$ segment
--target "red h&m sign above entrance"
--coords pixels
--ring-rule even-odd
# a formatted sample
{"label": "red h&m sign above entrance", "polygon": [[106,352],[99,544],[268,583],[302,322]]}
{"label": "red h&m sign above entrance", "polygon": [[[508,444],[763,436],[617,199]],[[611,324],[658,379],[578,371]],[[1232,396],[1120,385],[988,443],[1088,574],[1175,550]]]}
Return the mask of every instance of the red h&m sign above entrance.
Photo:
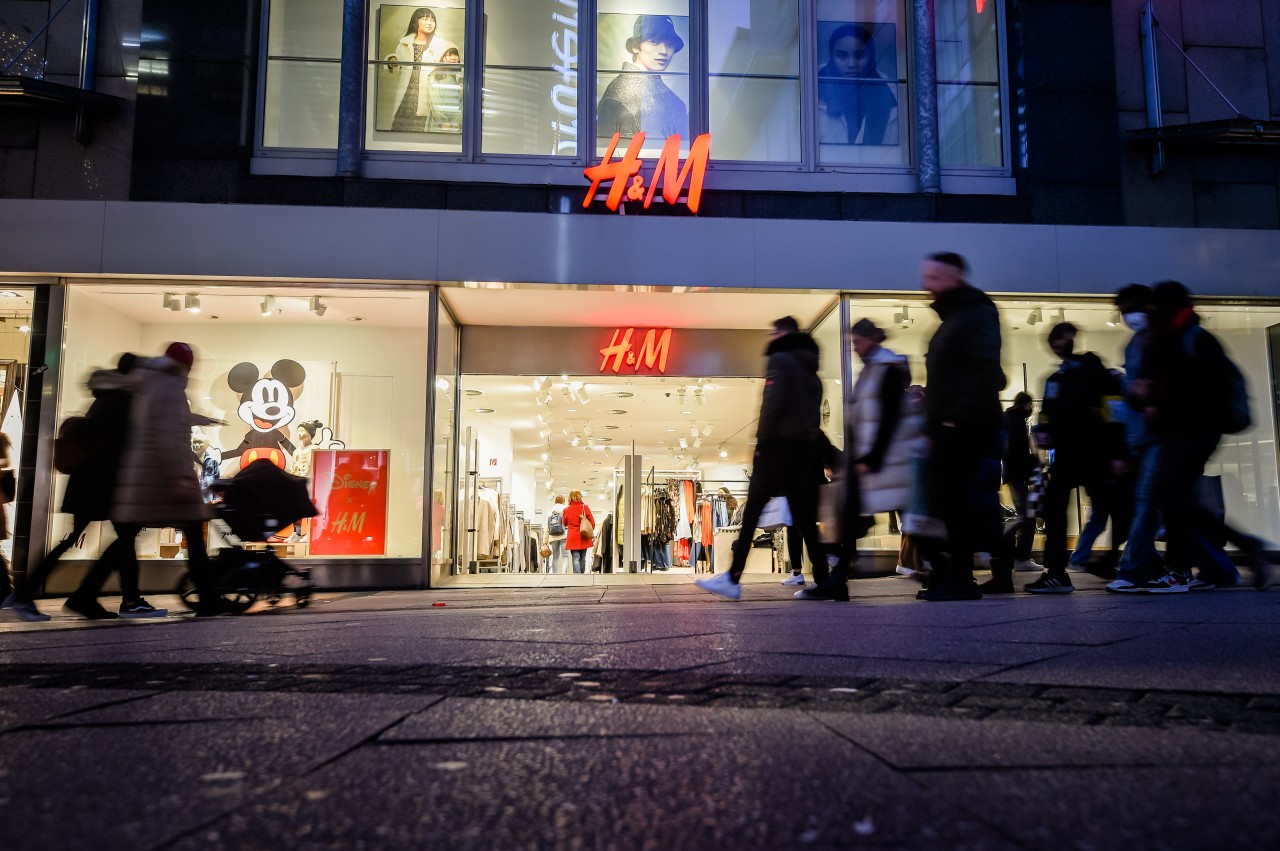
{"label": "red h&m sign above entrance", "polygon": [[592,182],[583,203],[584,209],[589,207],[602,183],[612,182],[604,204],[611,210],[616,212],[625,195],[628,200],[643,201],[643,207],[647,209],[652,201],[658,185],[662,183],[662,198],[669,204],[677,204],[682,188],[689,182],[686,204],[691,212],[696,213],[699,206],[710,147],[711,134],[703,134],[693,139],[688,156],[681,168],[679,153],[681,136],[677,134],[667,137],[647,189],[644,176],[640,172],[643,162],[639,156],[645,140],[645,132],[636,133],[632,138],[623,157],[616,161],[612,159],[621,135],[615,132],[600,163],[584,169],[584,175]]}
{"label": "red h&m sign above entrance", "polygon": [[[599,350],[602,357],[599,371],[603,373],[611,371],[617,375],[624,366],[638,373],[642,367],[665,374],[672,335],[672,329],[650,329],[644,332],[631,328],[614,329],[609,345]],[[642,332],[644,336],[640,342]]]}

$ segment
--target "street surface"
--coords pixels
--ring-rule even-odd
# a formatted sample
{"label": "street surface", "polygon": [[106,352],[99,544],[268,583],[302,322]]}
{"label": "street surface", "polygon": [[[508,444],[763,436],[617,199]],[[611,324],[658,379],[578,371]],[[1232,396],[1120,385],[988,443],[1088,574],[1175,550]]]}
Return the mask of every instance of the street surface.
{"label": "street surface", "polygon": [[0,623],[0,849],[436,849],[593,848],[1225,849],[1280,848],[1280,591],[1232,590],[1144,597],[1107,594],[1097,579],[1079,575],[1072,596],[1013,595],[963,603],[915,602],[916,585],[898,577],[856,580],[851,603],[797,602],[774,581],[745,585],[742,603],[718,602],[681,577],[605,576],[581,586],[318,594],[312,606],[197,620],[185,614],[151,621],[92,623],[59,614],[48,624]]}

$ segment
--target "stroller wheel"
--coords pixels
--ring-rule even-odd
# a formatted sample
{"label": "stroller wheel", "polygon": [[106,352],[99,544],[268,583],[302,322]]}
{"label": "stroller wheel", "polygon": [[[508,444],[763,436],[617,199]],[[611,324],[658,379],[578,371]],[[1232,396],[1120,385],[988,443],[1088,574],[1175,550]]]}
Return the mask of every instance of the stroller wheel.
{"label": "stroller wheel", "polygon": [[279,603],[281,599],[280,595],[277,594],[273,594],[267,597],[266,601],[268,605],[274,607]]}
{"label": "stroller wheel", "polygon": [[219,593],[226,609],[230,612],[236,614],[245,612],[256,602],[257,594],[255,577],[252,571],[244,568],[238,568],[230,571],[220,578],[219,585]]}
{"label": "stroller wheel", "polygon": [[200,597],[190,573],[184,572],[176,590],[177,594],[186,608],[193,611],[199,608],[200,604]]}
{"label": "stroller wheel", "polygon": [[303,588],[295,591],[295,607],[304,608],[310,604],[311,592],[309,588]]}

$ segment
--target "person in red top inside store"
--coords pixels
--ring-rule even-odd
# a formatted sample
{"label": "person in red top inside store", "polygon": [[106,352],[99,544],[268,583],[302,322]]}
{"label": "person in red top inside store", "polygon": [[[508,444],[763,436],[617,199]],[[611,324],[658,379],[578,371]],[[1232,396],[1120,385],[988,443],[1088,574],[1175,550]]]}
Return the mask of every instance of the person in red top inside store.
{"label": "person in red top inside store", "polygon": [[[569,493],[569,505],[563,510],[562,515],[567,535],[566,546],[570,552],[574,573],[587,573],[587,554],[594,545],[595,519],[589,507],[584,503],[581,491],[574,490]],[[587,523],[583,523],[584,517]]]}

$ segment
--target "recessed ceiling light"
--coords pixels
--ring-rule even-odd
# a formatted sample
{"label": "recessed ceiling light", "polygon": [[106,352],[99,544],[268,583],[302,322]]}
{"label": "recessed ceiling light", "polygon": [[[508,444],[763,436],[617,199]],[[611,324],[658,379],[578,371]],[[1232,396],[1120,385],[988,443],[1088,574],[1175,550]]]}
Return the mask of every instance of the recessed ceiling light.
{"label": "recessed ceiling light", "polygon": [[471,397],[475,397],[483,395],[483,391],[478,390],[474,389],[468,389],[464,391],[465,395]]}
{"label": "recessed ceiling light", "polygon": [[617,430],[621,427],[614,424],[605,424],[600,427],[607,430]]}
{"label": "recessed ceiling light", "polygon": [[575,413],[579,412],[578,409],[566,409],[566,412],[571,413]]}
{"label": "recessed ceiling light", "polygon": [[612,437],[597,437],[593,439],[598,443],[605,443],[614,441]]}
{"label": "recessed ceiling light", "polygon": [[491,408],[481,407],[474,410],[479,414],[485,414],[494,413],[495,409]]}
{"label": "recessed ceiling light", "polygon": [[666,445],[667,441],[663,440],[658,440],[656,445]]}
{"label": "recessed ceiling light", "polygon": [[669,433],[674,432],[677,430],[674,428],[667,428],[665,431]]}
{"label": "recessed ceiling light", "polygon": [[633,392],[625,391],[618,391],[602,394],[603,396],[611,398],[633,398],[635,394]]}
{"label": "recessed ceiling light", "polygon": [[628,413],[626,410],[616,409],[612,409],[609,413],[613,415],[624,415]]}
{"label": "recessed ceiling light", "polygon": [[680,413],[683,415],[692,415],[693,412],[688,410],[682,410]]}

